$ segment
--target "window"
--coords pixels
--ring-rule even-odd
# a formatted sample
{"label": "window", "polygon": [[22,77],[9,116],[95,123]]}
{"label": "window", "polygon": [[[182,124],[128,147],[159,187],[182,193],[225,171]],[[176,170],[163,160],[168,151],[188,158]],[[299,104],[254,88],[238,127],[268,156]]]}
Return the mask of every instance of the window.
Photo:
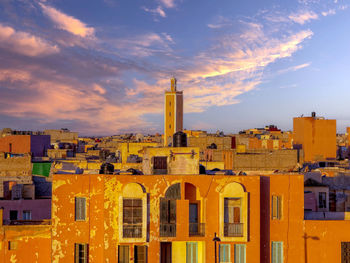
{"label": "window", "polygon": [[272,242],[272,247],[271,245],[272,253],[272,263],[283,263],[283,242]]}
{"label": "window", "polygon": [[198,247],[196,242],[187,242],[186,245],[186,263],[198,263]]}
{"label": "window", "polygon": [[16,210],[10,210],[10,220],[18,220],[18,211]]}
{"label": "window", "polygon": [[75,200],[75,220],[78,221],[85,221],[86,219],[86,198],[80,197],[76,197]]}
{"label": "window", "polygon": [[281,200],[282,200],[281,196],[272,196],[272,219],[277,219],[277,220],[281,219],[282,213],[282,208],[281,204],[282,204]]}
{"label": "window", "polygon": [[241,198],[224,198],[224,236],[227,237],[238,237],[243,236],[243,225],[241,222]]}
{"label": "window", "polygon": [[118,248],[118,263],[129,263],[129,246],[123,245],[119,245]]}
{"label": "window", "polygon": [[75,243],[75,263],[88,263],[88,252],[89,248],[88,244],[83,244]]}
{"label": "window", "polygon": [[245,263],[246,261],[246,245],[244,244],[235,244],[234,247],[234,263]]}
{"label": "window", "polygon": [[171,124],[169,124],[169,129],[171,129]]}
{"label": "window", "polygon": [[29,210],[24,210],[23,213],[23,220],[31,220],[32,219],[31,216],[31,211]]}
{"label": "window", "polygon": [[326,208],[326,192],[319,192],[319,208]]}
{"label": "window", "polygon": [[142,199],[123,199],[123,237],[126,238],[141,238],[142,236]]}
{"label": "window", "polygon": [[350,263],[350,242],[341,242],[341,263]]}
{"label": "window", "polygon": [[9,151],[11,154],[12,150],[12,143],[9,143]]}
{"label": "window", "polygon": [[171,112],[169,112],[169,116],[171,116]]}
{"label": "window", "polygon": [[8,250],[17,250],[18,246],[18,242],[16,241],[9,241],[8,244]]}
{"label": "window", "polygon": [[153,169],[154,174],[167,174],[167,157],[163,157],[157,156],[155,157],[153,157]]}
{"label": "window", "polygon": [[138,245],[140,246],[135,246],[134,252],[135,256],[134,254],[135,259],[135,263],[146,263],[147,261],[147,248],[146,246]]}
{"label": "window", "polygon": [[176,200],[172,199],[168,199],[162,198],[160,200],[160,236],[166,237],[167,236],[173,237],[176,236]]}
{"label": "window", "polygon": [[231,261],[231,254],[230,256],[231,250],[230,252],[231,245],[229,244],[220,244],[219,247],[219,262],[222,263],[230,263]]}

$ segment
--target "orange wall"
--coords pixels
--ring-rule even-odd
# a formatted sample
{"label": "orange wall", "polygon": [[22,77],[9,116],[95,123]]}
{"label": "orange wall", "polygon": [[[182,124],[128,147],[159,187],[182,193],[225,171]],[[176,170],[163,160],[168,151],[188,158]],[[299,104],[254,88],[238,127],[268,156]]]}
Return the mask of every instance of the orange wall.
{"label": "orange wall", "polygon": [[307,248],[307,254],[304,253],[304,258],[308,257],[306,263],[333,262],[341,262],[341,242],[350,242],[350,221],[343,220],[337,221],[305,220],[305,235],[303,239],[303,243]]}
{"label": "orange wall", "polygon": [[[271,258],[270,254],[272,241],[282,241],[284,250],[284,262],[304,262],[300,260],[300,253],[303,253],[303,247],[302,238],[303,234],[304,202],[304,180],[302,175],[290,174],[276,174],[278,175],[264,176],[261,179],[261,245],[261,262],[271,262]],[[272,212],[271,207],[273,195],[282,197],[282,215],[281,219],[272,219]]]}
{"label": "orange wall", "polygon": [[[73,243],[90,243],[90,262],[117,262],[118,232],[118,221],[119,215],[115,213],[114,207],[118,207],[119,202],[116,197],[118,192],[127,184],[133,182],[142,183],[148,193],[150,205],[149,219],[150,223],[149,227],[148,258],[157,263],[160,256],[160,241],[205,241],[205,256],[208,262],[214,260],[214,245],[212,241],[215,232],[219,233],[219,192],[230,182],[240,182],[249,194],[249,238],[247,244],[247,261],[252,262],[260,262],[260,176],[209,176],[205,175],[185,176],[174,176],[168,175],[164,176],[96,175],[71,175],[55,174],[53,180],[53,205],[52,209],[53,231],[53,244],[56,244],[56,249],[53,248],[53,257],[61,260],[56,262],[73,262]],[[177,200],[177,238],[159,238],[159,199],[164,196],[167,187],[178,182],[181,183],[182,200]],[[197,200],[202,200],[200,206],[204,208],[201,221],[206,223],[206,237],[188,237],[188,219],[189,201],[185,199],[184,187],[185,182],[189,182],[197,187],[198,193]],[[87,221],[81,222],[74,221],[74,197],[77,195],[88,197],[90,201],[87,205]],[[233,245],[231,249],[233,259]]]}
{"label": "orange wall", "polygon": [[[51,226],[35,226],[5,226],[3,229],[6,235],[0,237],[2,241],[2,245],[0,250],[1,254],[1,258],[0,262],[7,263],[12,263],[29,262],[44,263],[51,262]],[[17,242],[17,250],[8,250],[9,241]]]}
{"label": "orange wall", "polygon": [[302,144],[304,152],[304,160],[307,162],[313,161],[319,157],[324,158],[336,158],[336,120],[331,120],[319,119],[311,117],[300,117],[293,119],[293,134],[294,144]]}
{"label": "orange wall", "polygon": [[30,142],[31,140],[30,135],[11,135],[13,136],[8,136],[1,138],[0,139],[0,151],[3,152],[9,152],[10,150],[9,144],[12,143],[12,153],[18,153],[18,154],[31,152],[31,147]]}

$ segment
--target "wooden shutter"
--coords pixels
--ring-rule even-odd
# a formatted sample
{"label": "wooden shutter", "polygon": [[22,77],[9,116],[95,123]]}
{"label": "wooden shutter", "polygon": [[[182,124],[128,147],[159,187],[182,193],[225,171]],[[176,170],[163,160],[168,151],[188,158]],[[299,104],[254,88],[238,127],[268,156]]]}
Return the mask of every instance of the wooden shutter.
{"label": "wooden shutter", "polygon": [[83,263],[87,263],[89,262],[88,258],[89,260],[89,244],[85,244],[83,245],[84,249],[84,256]]}
{"label": "wooden shutter", "polygon": [[79,263],[79,244],[75,243],[75,263]]}
{"label": "wooden shutter", "polygon": [[234,223],[240,223],[240,207],[234,207]]}
{"label": "wooden shutter", "polygon": [[234,263],[246,263],[246,245],[244,244],[235,244],[234,247]]}
{"label": "wooden shutter", "polygon": [[169,222],[168,215],[168,200],[163,198],[161,198],[160,201],[160,223],[161,223],[165,224]]}
{"label": "wooden shutter", "polygon": [[135,263],[146,263],[147,257],[147,247],[145,246],[135,246]]}
{"label": "wooden shutter", "polygon": [[75,200],[75,220],[86,220],[86,198],[78,197],[76,197]]}
{"label": "wooden shutter", "polygon": [[169,223],[173,223],[172,224],[176,223],[176,200],[169,200]]}
{"label": "wooden shutter", "polygon": [[119,245],[118,248],[118,263],[129,263],[129,246],[121,245]]}
{"label": "wooden shutter", "polygon": [[133,202],[132,206],[133,214],[133,224],[142,224],[142,199],[134,199],[132,200]]}
{"label": "wooden shutter", "polygon": [[231,261],[230,252],[231,254],[230,247],[231,247],[230,244],[220,244],[219,247],[219,262],[222,263],[230,263]]}
{"label": "wooden shutter", "polygon": [[341,263],[350,263],[350,242],[341,242]]}
{"label": "wooden shutter", "polygon": [[283,242],[272,242],[271,251],[272,249],[272,263],[283,263]]}
{"label": "wooden shutter", "polygon": [[186,263],[198,263],[198,250],[197,243],[195,242],[187,242],[186,245]]}

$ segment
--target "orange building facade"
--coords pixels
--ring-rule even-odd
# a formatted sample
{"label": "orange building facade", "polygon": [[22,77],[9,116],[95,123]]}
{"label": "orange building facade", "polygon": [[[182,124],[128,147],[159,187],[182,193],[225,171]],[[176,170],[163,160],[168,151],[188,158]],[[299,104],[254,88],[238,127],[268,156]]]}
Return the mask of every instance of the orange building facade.
{"label": "orange building facade", "polygon": [[150,262],[171,263],[182,262],[191,263],[214,262],[215,248],[213,240],[215,232],[220,239],[217,246],[217,262],[241,263],[246,262],[341,262],[342,242],[350,242],[350,221],[304,220],[304,180],[302,174],[285,174],[238,176],[212,175],[148,175],[144,176],[124,175],[78,175],[57,174],[53,175],[52,225],[8,226],[0,226],[0,262],[110,262]]}
{"label": "orange building facade", "polygon": [[304,152],[304,160],[307,162],[315,161],[324,160],[328,158],[336,158],[337,145],[336,142],[336,120],[328,120],[323,118],[317,117],[299,117],[297,118],[293,118],[293,145],[301,145]]}

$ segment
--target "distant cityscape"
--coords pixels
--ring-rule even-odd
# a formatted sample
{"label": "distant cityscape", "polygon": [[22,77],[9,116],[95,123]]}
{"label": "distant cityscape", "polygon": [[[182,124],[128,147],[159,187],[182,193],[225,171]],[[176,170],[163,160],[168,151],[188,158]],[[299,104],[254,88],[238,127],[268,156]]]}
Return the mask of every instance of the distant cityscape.
{"label": "distant cityscape", "polygon": [[143,263],[147,262],[178,263],[230,262],[234,263],[257,262],[350,262],[350,127],[345,134],[336,134],[336,120],[327,119],[312,112],[310,116],[293,118],[293,131],[283,131],[274,125],[243,130],[237,134],[226,135],[222,132],[211,134],[201,130],[183,130],[183,92],[178,90],[176,79],[172,77],[169,90],[164,92],[164,134],[146,135],[133,133],[103,137],[80,137],[78,133],[66,129],[35,132],[3,128],[0,133],[0,262],[70,262],[81,263],[94,262]]}

